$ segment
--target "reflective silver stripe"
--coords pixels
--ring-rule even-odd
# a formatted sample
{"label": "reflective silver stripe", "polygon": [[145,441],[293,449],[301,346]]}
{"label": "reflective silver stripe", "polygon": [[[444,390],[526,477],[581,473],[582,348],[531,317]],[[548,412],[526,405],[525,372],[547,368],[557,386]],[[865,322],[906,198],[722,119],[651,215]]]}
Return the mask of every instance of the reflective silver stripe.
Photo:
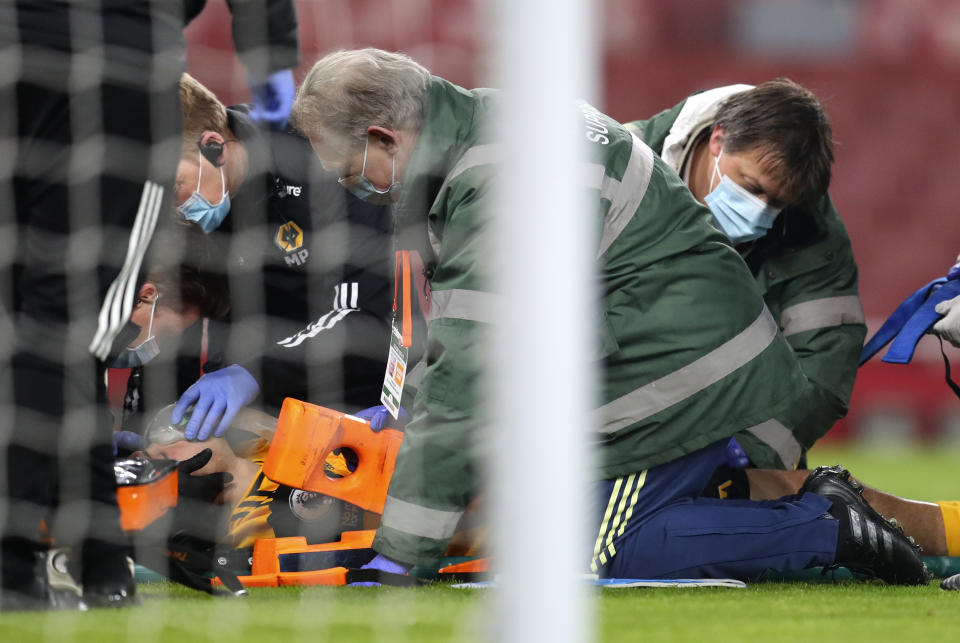
{"label": "reflective silver stripe", "polygon": [[777,326],[765,305],[760,314],[747,328],[709,353],[685,366],[600,407],[592,412],[592,425],[598,427],[601,433],[613,433],[655,414],[699,392],[730,374],[753,359],[769,346],[777,334]]}
{"label": "reflective silver stripe", "polygon": [[499,298],[495,295],[486,292],[461,289],[453,289],[449,290],[431,290],[430,321],[445,318],[453,318],[492,324],[497,318],[497,309],[499,305]]}
{"label": "reflective silver stripe", "polygon": [[449,184],[462,173],[474,167],[496,163],[502,160],[502,152],[503,146],[498,144],[488,144],[475,146],[467,149],[445,178],[438,193],[433,205],[435,206],[442,196]]}
{"label": "reflective silver stripe", "polygon": [[603,184],[600,189],[601,197],[610,201],[610,207],[605,216],[598,256],[602,256],[614,242],[635,214],[645,194],[651,178],[654,165],[654,155],[652,150],[631,133],[633,143],[630,157],[621,182],[605,176]]}
{"label": "reflective silver stripe", "polygon": [[788,336],[810,330],[847,324],[865,324],[865,318],[860,300],[857,295],[849,295],[812,300],[791,306],[783,310],[780,317],[780,327],[784,336]]}
{"label": "reflective silver stripe", "polygon": [[[610,207],[606,213],[598,255],[602,255],[617,238],[629,222],[639,207],[650,181],[654,165],[654,152],[637,137],[631,133],[632,142],[631,155],[621,180],[607,176],[605,166],[589,162],[583,165],[583,185],[600,190],[600,196],[610,202]],[[464,172],[475,167],[497,163],[502,160],[502,144],[486,144],[467,149],[444,179],[433,204],[434,208],[451,182]]]}
{"label": "reflective silver stripe", "polygon": [[583,174],[581,180],[581,184],[585,187],[603,191],[604,190],[609,191],[614,190],[618,187],[620,182],[606,175],[606,169],[604,165],[593,163],[586,163],[582,165]]}
{"label": "reflective silver stripe", "polygon": [[795,438],[792,431],[775,419],[771,419],[745,430],[751,433],[776,452],[784,466],[790,469],[795,468],[801,455],[802,450],[801,446]]}
{"label": "reflective silver stripe", "polygon": [[130,232],[126,256],[123,265],[107,290],[98,317],[98,328],[88,348],[91,353],[100,360],[106,359],[116,336],[127,321],[132,311],[137,279],[143,258],[154,232],[163,196],[164,188],[152,181],[146,180],[142,191],[137,213]]}
{"label": "reflective silver stripe", "polygon": [[[467,149],[445,178],[431,207],[433,209],[444,195],[450,183],[462,173],[472,168],[495,163],[501,160],[502,145],[496,144],[480,145]],[[433,227],[427,226],[428,236],[431,247],[435,255],[440,256],[441,240],[434,231]]]}
{"label": "reflective silver stripe", "polygon": [[411,535],[439,540],[444,540],[452,537],[462,515],[463,511],[444,511],[429,508],[407,502],[388,495],[382,516],[381,525]]}

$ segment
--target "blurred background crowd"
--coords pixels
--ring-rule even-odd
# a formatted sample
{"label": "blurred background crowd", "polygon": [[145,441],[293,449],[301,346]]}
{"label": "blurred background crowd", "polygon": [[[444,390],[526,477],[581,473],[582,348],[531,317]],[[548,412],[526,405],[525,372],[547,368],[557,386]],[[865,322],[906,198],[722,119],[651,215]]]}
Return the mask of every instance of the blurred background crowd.
{"label": "blurred background crowd", "polygon": [[[597,96],[585,97],[601,110],[623,121],[645,118],[682,100],[693,91],[733,83],[758,83],[783,75],[813,90],[825,104],[837,144],[831,195],[848,229],[860,271],[860,293],[871,335],[904,297],[924,283],[947,272],[960,250],[960,189],[955,177],[960,167],[960,3],[951,0],[602,0],[597,6],[599,62]],[[335,49],[366,45],[407,52],[437,74],[466,87],[491,85],[486,54],[487,2],[471,0],[297,0],[303,61],[297,81],[318,56]],[[894,442],[919,439],[960,443],[960,407],[943,381],[943,366],[935,338],[922,340],[913,364],[891,365],[874,360],[861,369],[847,417],[826,438]],[[203,13],[188,27],[188,70],[228,104],[250,100],[245,74],[233,51],[225,0],[211,0]],[[947,354],[955,358],[958,352],[946,345]]]}

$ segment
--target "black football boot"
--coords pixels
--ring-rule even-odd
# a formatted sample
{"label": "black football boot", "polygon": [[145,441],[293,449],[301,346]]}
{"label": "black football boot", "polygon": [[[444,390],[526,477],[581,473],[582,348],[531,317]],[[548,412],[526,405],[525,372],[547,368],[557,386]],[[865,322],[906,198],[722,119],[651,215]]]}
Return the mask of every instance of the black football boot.
{"label": "black football boot", "polygon": [[47,605],[46,594],[46,579],[38,570],[37,557],[42,554],[40,547],[35,543],[23,538],[10,537],[0,540],[0,577],[3,581],[0,585],[0,610],[5,611],[37,610],[46,609]]}
{"label": "black football boot", "polygon": [[89,539],[85,544],[81,559],[82,564],[79,575],[82,579],[83,593],[83,602],[90,608],[115,607],[125,607],[140,604],[136,589],[132,566],[128,557],[129,547]]}
{"label": "black football boot", "polygon": [[839,522],[838,540],[835,564],[874,575],[891,584],[908,585],[922,585],[928,583],[930,577],[920,555],[921,548],[904,535],[902,528],[893,524],[873,509],[862,496],[862,487],[852,480],[848,471],[839,466],[829,467],[819,467],[811,473],[800,489],[798,493],[810,492],[821,496],[833,502],[827,513]]}
{"label": "black football boot", "polygon": [[4,551],[0,555],[4,577],[0,594],[0,611],[86,610],[86,605],[82,602],[79,588],[66,571],[65,566],[56,564],[53,557],[54,553],[34,544],[17,543],[15,539],[4,539]]}

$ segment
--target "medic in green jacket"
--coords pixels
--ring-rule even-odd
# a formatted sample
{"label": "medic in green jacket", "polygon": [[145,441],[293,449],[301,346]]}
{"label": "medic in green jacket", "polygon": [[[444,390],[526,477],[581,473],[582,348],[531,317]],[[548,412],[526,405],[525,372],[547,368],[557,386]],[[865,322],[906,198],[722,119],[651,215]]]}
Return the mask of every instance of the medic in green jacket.
{"label": "medic in green jacket", "polygon": [[[428,266],[431,297],[425,338],[426,369],[416,394],[374,548],[396,561],[435,566],[467,505],[477,493],[478,456],[483,446],[483,406],[477,398],[480,362],[497,298],[486,285],[490,190],[502,152],[487,123],[498,94],[490,90],[466,90],[435,76],[404,55],[369,49],[334,53],[319,60],[304,79],[294,105],[293,120],[308,137],[325,168],[338,172],[353,193],[375,200],[394,200],[399,248],[418,251]],[[793,353],[763,301],[760,290],[736,251],[711,223],[710,212],[693,198],[678,176],[652,150],[615,121],[583,102],[577,108],[591,156],[583,161],[583,185],[595,198],[597,268],[603,295],[599,343],[603,370],[601,401],[592,418],[601,460],[596,478],[611,478],[666,463],[741,431],[784,416],[809,387]]]}
{"label": "medic in green jacket", "polygon": [[764,468],[795,468],[798,458],[846,414],[866,329],[858,293],[857,270],[847,232],[826,192],[833,158],[830,128],[821,104],[811,92],[788,80],[780,79],[756,86],[732,85],[694,94],[676,106],[645,121],[635,121],[627,125],[681,175],[697,199],[711,206],[718,226],[729,237],[750,268],[781,331],[793,349],[810,383],[812,399],[794,412],[795,426],[791,433],[776,423],[755,427],[735,436],[755,465]]}

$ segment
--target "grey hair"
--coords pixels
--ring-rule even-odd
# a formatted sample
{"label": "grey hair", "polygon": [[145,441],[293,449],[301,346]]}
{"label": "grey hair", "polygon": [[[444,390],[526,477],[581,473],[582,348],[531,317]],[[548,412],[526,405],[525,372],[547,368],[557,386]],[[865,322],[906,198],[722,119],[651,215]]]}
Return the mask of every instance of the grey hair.
{"label": "grey hair", "polygon": [[348,146],[351,150],[361,145],[366,138],[368,127],[375,125],[395,130],[402,129],[419,130],[422,123],[425,97],[430,78],[430,71],[406,55],[373,48],[355,50],[342,50],[326,55],[315,63],[299,87],[292,109],[291,122],[303,133],[310,137],[333,139],[332,143]]}

